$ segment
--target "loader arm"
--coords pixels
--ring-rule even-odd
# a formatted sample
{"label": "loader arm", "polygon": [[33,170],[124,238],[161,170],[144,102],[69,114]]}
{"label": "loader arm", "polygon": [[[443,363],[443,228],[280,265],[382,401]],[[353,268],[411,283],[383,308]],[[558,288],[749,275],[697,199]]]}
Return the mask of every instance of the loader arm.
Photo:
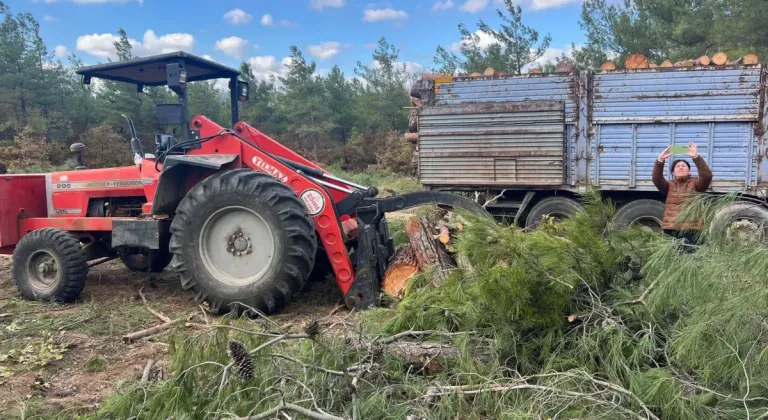
{"label": "loader arm", "polygon": [[[291,187],[304,204],[314,223],[319,244],[326,253],[338,285],[349,307],[364,308],[377,304],[380,283],[394,249],[384,213],[403,210],[422,205],[433,204],[462,209],[476,214],[487,215],[483,208],[468,198],[444,192],[419,192],[383,198],[375,198],[379,191],[333,177],[317,165],[245,123],[237,122],[233,131],[227,131],[214,122],[203,116],[197,116],[191,121],[192,129],[199,130],[201,138],[211,138],[188,152],[186,156],[213,155],[238,155],[242,166],[268,174]],[[346,226],[353,226],[345,231],[341,222]]]}

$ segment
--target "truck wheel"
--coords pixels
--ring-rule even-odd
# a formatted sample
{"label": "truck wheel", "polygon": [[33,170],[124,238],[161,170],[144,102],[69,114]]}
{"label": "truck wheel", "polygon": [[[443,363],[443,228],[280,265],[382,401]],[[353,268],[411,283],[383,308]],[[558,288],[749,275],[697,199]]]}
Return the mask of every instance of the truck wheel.
{"label": "truck wheel", "polygon": [[645,226],[657,232],[662,232],[662,223],[664,214],[665,206],[663,202],[652,199],[641,199],[628,202],[618,209],[614,217],[616,225],[621,228],[626,228],[633,225]]}
{"label": "truck wheel", "polygon": [[549,216],[559,220],[566,219],[576,212],[582,209],[581,205],[575,200],[567,197],[559,196],[554,196],[543,199],[531,208],[525,222],[525,228],[532,229],[536,227],[544,216]]}
{"label": "truck wheel", "polygon": [[759,204],[750,202],[738,202],[729,205],[718,211],[712,224],[710,229],[724,228],[725,238],[729,240],[743,241],[749,243],[764,243],[768,242],[768,209]]}
{"label": "truck wheel", "polygon": [[207,301],[213,313],[242,312],[248,306],[269,314],[280,308],[302,289],[313,268],[317,243],[314,226],[302,203],[291,188],[270,176],[247,169],[238,169],[215,174],[193,187],[178,206],[171,228],[170,250],[175,257],[174,268],[180,275],[182,288],[194,291],[197,301]]}
{"label": "truck wheel", "polygon": [[129,270],[136,272],[145,272],[157,273],[163,271],[170,262],[173,256],[168,250],[163,250],[161,251],[153,251],[151,261],[151,265],[149,256],[146,252],[135,254],[121,256],[120,259]]}
{"label": "truck wheel", "polygon": [[30,232],[21,239],[15,249],[13,256],[13,273],[16,284],[21,294],[25,299],[45,301],[64,302],[71,302],[77,299],[84,288],[88,270],[87,259],[78,239],[66,232],[58,229],[45,228]]}

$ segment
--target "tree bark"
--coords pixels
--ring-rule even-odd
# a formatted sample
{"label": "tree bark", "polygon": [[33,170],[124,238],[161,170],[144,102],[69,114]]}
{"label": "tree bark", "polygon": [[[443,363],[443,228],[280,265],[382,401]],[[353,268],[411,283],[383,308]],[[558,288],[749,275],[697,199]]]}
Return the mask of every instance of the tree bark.
{"label": "tree bark", "polygon": [[648,58],[641,54],[632,54],[625,60],[625,69],[645,69],[649,68],[648,62]]}
{"label": "tree bark", "polygon": [[419,271],[419,267],[416,255],[411,245],[406,245],[401,247],[395,252],[385,273],[382,283],[382,289],[387,295],[395,297],[402,297],[407,287],[409,282]]}
{"label": "tree bark", "polygon": [[413,218],[406,224],[406,230],[410,244],[415,254],[419,270],[424,271],[434,265],[436,269],[432,286],[439,287],[442,282],[455,267],[443,245],[433,238],[433,227],[427,217],[421,218]]}
{"label": "tree bark", "polygon": [[712,56],[711,62],[715,65],[724,65],[728,62],[728,58],[727,54],[720,52],[718,52]]}

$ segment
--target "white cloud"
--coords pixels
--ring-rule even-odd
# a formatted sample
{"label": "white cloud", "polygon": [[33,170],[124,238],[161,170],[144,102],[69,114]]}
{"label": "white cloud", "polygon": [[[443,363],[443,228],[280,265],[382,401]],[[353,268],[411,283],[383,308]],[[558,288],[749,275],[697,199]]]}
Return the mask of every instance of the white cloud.
{"label": "white cloud", "polygon": [[[191,50],[194,46],[195,42],[194,38],[191,34],[181,33],[166,34],[159,37],[151,30],[147,30],[144,34],[142,42],[129,38],[133,54],[137,56],[146,56],[156,54],[168,53],[183,50]],[[119,40],[119,36],[107,33],[99,34],[81,35],[76,42],[76,49],[100,58],[116,58],[116,51],[114,43]]]}
{"label": "white cloud", "polygon": [[52,16],[48,15],[44,15],[43,20],[49,22],[58,21],[58,19]]}
{"label": "white cloud", "polygon": [[298,26],[298,25],[288,20],[281,20],[280,23],[281,26],[290,27],[294,27]]}
{"label": "white cloud", "polygon": [[437,0],[432,7],[432,11],[438,12],[437,11],[447,10],[453,8],[454,4],[452,0],[444,0],[446,1]]}
{"label": "white cloud", "polygon": [[372,22],[387,20],[398,20],[407,19],[408,15],[405,11],[392,9],[393,8],[389,7],[384,9],[368,9],[364,11],[363,21]]}
{"label": "white cloud", "polygon": [[221,51],[227,55],[234,58],[240,59],[244,57],[246,48],[248,41],[244,39],[234,36],[224,38],[217,41],[214,47],[214,50]]}
{"label": "white cloud", "polygon": [[316,10],[322,10],[325,8],[342,8],[345,4],[345,0],[310,0],[310,7]]}
{"label": "white cloud", "polygon": [[321,60],[327,60],[338,54],[341,50],[341,45],[339,42],[332,41],[328,42],[324,42],[320,44],[312,45],[308,45],[308,53],[312,56],[317,58]]}
{"label": "white cloud", "polygon": [[259,80],[269,81],[272,77],[276,78],[285,75],[287,72],[287,67],[285,67],[291,63],[291,57],[285,57],[278,63],[277,59],[273,56],[253,56],[247,60],[253,72],[255,78]]}
{"label": "white cloud", "polygon": [[[524,70],[529,70],[533,68],[541,66],[549,62],[555,63],[557,58],[564,56],[569,58],[573,57],[574,48],[571,44],[563,48],[557,48],[551,47],[546,49],[541,57],[534,62],[524,67]],[[577,44],[576,48],[580,48],[582,46]]]}
{"label": "white cloud", "polygon": [[274,21],[271,14],[265,14],[261,17],[260,22],[261,24],[265,26],[270,26],[274,24]]}
{"label": "white cloud", "polygon": [[[480,30],[476,30],[473,35],[478,36],[478,46],[483,50],[487,49],[491,45],[499,43],[490,33],[484,32]],[[455,42],[450,45],[448,49],[453,52],[459,52],[462,45],[469,45],[473,41],[466,39],[462,39],[462,40]]]}
{"label": "white cloud", "polygon": [[223,15],[223,19],[235,25],[251,23],[252,19],[252,15],[238,8],[233,9],[227,12]]}
{"label": "white cloud", "polygon": [[488,4],[490,0],[467,0],[459,9],[462,11],[470,13],[475,13],[480,11],[484,9]]}
{"label": "white cloud", "polygon": [[58,58],[64,58],[70,55],[70,52],[66,46],[62,45],[59,45],[54,48],[54,55]]}
{"label": "white cloud", "polygon": [[564,5],[579,2],[579,0],[531,0],[531,10],[543,10],[553,8],[558,8]]}

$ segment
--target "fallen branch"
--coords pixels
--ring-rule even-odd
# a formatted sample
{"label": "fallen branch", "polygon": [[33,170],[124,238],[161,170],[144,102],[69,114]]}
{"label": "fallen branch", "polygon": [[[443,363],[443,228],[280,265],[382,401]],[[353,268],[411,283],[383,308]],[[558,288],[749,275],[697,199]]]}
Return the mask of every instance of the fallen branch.
{"label": "fallen branch", "polygon": [[345,420],[344,418],[317,412],[292,404],[283,402],[280,405],[262,413],[253,416],[245,417],[236,417],[237,420],[260,420],[272,417],[273,416],[284,411],[291,411],[316,420]]}
{"label": "fallen branch", "polygon": [[125,344],[130,344],[142,338],[154,335],[161,332],[165,331],[169,329],[180,322],[181,322],[181,319],[177,319],[153,327],[131,333],[124,335],[122,339]]}
{"label": "fallen branch", "polygon": [[496,196],[488,200],[483,204],[482,205],[483,208],[486,208],[488,205],[496,203],[498,200],[499,199],[503,197],[507,190],[505,189],[506,190],[502,190],[502,192]]}
{"label": "fallen branch", "polygon": [[149,379],[152,369],[155,365],[155,361],[153,359],[149,359],[143,371],[140,383],[145,383],[149,381]]}
{"label": "fallen branch", "polygon": [[615,303],[614,306],[639,304],[646,305],[648,304],[644,301],[651,292],[652,292],[655,287],[658,279],[652,282],[649,287],[645,289],[639,298],[632,300]]}
{"label": "fallen branch", "polygon": [[295,358],[281,354],[275,353],[269,355],[270,357],[284,359],[293,362],[302,366],[302,367],[338,376],[345,376],[343,371],[332,370],[315,365],[305,363]]}
{"label": "fallen branch", "polygon": [[172,320],[168,317],[160,312],[153,310],[149,305],[142,291],[143,288],[140,288],[138,292],[139,295],[147,310],[158,318],[163,322],[166,323],[170,323]]}

